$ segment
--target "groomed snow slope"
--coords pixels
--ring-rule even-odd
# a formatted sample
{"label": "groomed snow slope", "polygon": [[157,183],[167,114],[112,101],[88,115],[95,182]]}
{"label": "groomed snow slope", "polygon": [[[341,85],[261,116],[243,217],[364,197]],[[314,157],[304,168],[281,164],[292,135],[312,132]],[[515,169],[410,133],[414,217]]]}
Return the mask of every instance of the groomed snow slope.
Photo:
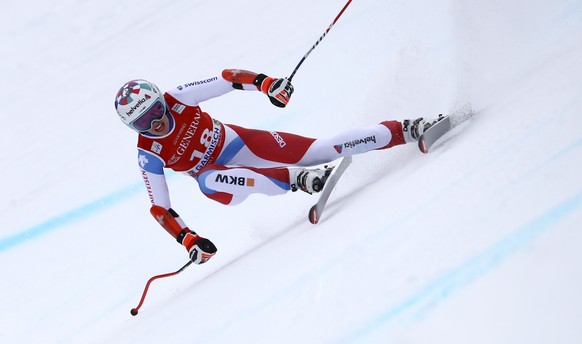
{"label": "groomed snow slope", "polygon": [[220,252],[205,266],[191,266],[180,275],[154,282],[138,317],[129,316],[150,276],[179,269],[188,259],[185,253],[148,214],[149,202],[136,165],[135,136],[116,117],[112,99],[123,81],[144,77],[165,89],[218,74],[224,68],[243,68],[278,76],[287,76],[345,3],[338,1],[156,1],[150,0],[82,2],[67,0],[57,2],[11,2],[3,5],[4,19],[0,24],[2,62],[0,66],[3,127],[0,212],[0,343],[577,343],[582,341],[582,231],[582,63],[582,6],[578,0],[440,1],[354,1],[336,25],[306,61],[294,79],[296,91],[288,109],[275,109],[261,93],[235,92],[202,104],[204,110],[226,123],[324,138],[350,127],[364,126],[387,120],[448,113],[469,102],[478,114],[443,140],[430,155],[424,155],[412,144],[356,157],[334,193],[320,225],[307,223],[307,211],[316,198],[299,193],[273,198],[257,196],[236,207],[225,207],[204,198],[191,178],[169,173],[173,206],[194,230],[216,242]]}

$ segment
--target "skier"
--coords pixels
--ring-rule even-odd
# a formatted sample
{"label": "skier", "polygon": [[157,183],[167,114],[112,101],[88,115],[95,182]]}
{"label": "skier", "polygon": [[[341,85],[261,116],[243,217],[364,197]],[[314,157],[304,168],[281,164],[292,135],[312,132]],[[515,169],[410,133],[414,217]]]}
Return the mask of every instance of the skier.
{"label": "skier", "polygon": [[193,232],[172,208],[164,173],[164,168],[186,173],[196,179],[202,192],[209,198],[227,205],[236,205],[254,192],[271,196],[284,194],[290,191],[301,190],[310,194],[321,191],[332,168],[322,169],[308,167],[331,162],[341,157],[417,141],[422,133],[437,121],[420,118],[415,120],[387,121],[366,128],[352,129],[328,139],[314,139],[288,133],[250,129],[220,122],[201,110],[199,103],[235,90],[258,90],[265,94],[275,106],[283,107],[287,105],[294,90],[290,81],[285,78],[275,78],[245,70],[226,69],[219,76],[180,85],[164,93],[153,83],[143,80],[133,80],[124,84],[116,94],[115,105],[118,115],[127,126],[139,133],[138,144],[138,161],[151,203],[150,212],[163,228],[185,247],[191,260],[197,264],[206,263],[218,250],[211,241]]}

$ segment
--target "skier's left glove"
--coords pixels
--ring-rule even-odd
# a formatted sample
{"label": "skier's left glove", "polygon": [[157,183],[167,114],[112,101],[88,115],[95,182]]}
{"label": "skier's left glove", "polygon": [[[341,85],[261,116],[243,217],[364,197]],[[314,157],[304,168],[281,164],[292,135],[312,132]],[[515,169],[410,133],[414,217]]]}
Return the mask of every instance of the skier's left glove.
{"label": "skier's left glove", "polygon": [[290,81],[286,78],[281,78],[274,80],[268,90],[267,94],[272,104],[278,107],[284,107],[287,105],[294,90],[293,86]]}
{"label": "skier's left glove", "polygon": [[293,92],[294,92],[294,88],[290,81],[286,78],[276,78],[270,77],[264,74],[258,74],[252,71],[237,69],[224,69],[221,76],[226,80],[231,82],[234,89],[248,89],[243,86],[253,84],[256,88],[269,97],[271,103],[279,107],[285,107],[288,103]]}
{"label": "skier's left glove", "polygon": [[253,83],[264,93],[268,96],[272,104],[278,107],[284,108],[289,102],[290,98],[294,91],[294,88],[290,81],[286,78],[277,78],[268,77],[263,74],[259,74]]}

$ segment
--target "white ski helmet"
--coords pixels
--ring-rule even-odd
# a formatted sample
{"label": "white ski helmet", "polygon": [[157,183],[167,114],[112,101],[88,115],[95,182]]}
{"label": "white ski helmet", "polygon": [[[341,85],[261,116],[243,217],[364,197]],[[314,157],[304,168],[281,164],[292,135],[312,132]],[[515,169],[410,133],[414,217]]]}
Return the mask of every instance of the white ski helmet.
{"label": "white ski helmet", "polygon": [[138,132],[143,132],[150,129],[152,120],[161,119],[165,111],[166,105],[163,95],[155,84],[142,79],[138,79],[127,82],[121,87],[116,96],[115,103],[115,107],[120,118],[128,127]]}

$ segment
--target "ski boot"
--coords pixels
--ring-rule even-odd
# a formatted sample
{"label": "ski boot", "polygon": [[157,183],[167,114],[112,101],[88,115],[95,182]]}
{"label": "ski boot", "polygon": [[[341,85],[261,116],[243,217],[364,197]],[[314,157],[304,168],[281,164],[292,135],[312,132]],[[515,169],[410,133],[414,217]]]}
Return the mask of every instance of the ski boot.
{"label": "ski boot", "polygon": [[435,119],[425,119],[421,117],[414,120],[407,119],[403,121],[403,131],[406,143],[414,142],[418,141],[422,134],[440,120],[444,118],[442,114],[439,114],[439,117]]}
{"label": "ski boot", "polygon": [[318,193],[322,190],[326,182],[334,167],[332,166],[324,166],[324,169],[316,169],[294,168],[289,168],[290,177],[291,185],[291,190],[294,192],[298,190],[301,190],[309,194]]}

